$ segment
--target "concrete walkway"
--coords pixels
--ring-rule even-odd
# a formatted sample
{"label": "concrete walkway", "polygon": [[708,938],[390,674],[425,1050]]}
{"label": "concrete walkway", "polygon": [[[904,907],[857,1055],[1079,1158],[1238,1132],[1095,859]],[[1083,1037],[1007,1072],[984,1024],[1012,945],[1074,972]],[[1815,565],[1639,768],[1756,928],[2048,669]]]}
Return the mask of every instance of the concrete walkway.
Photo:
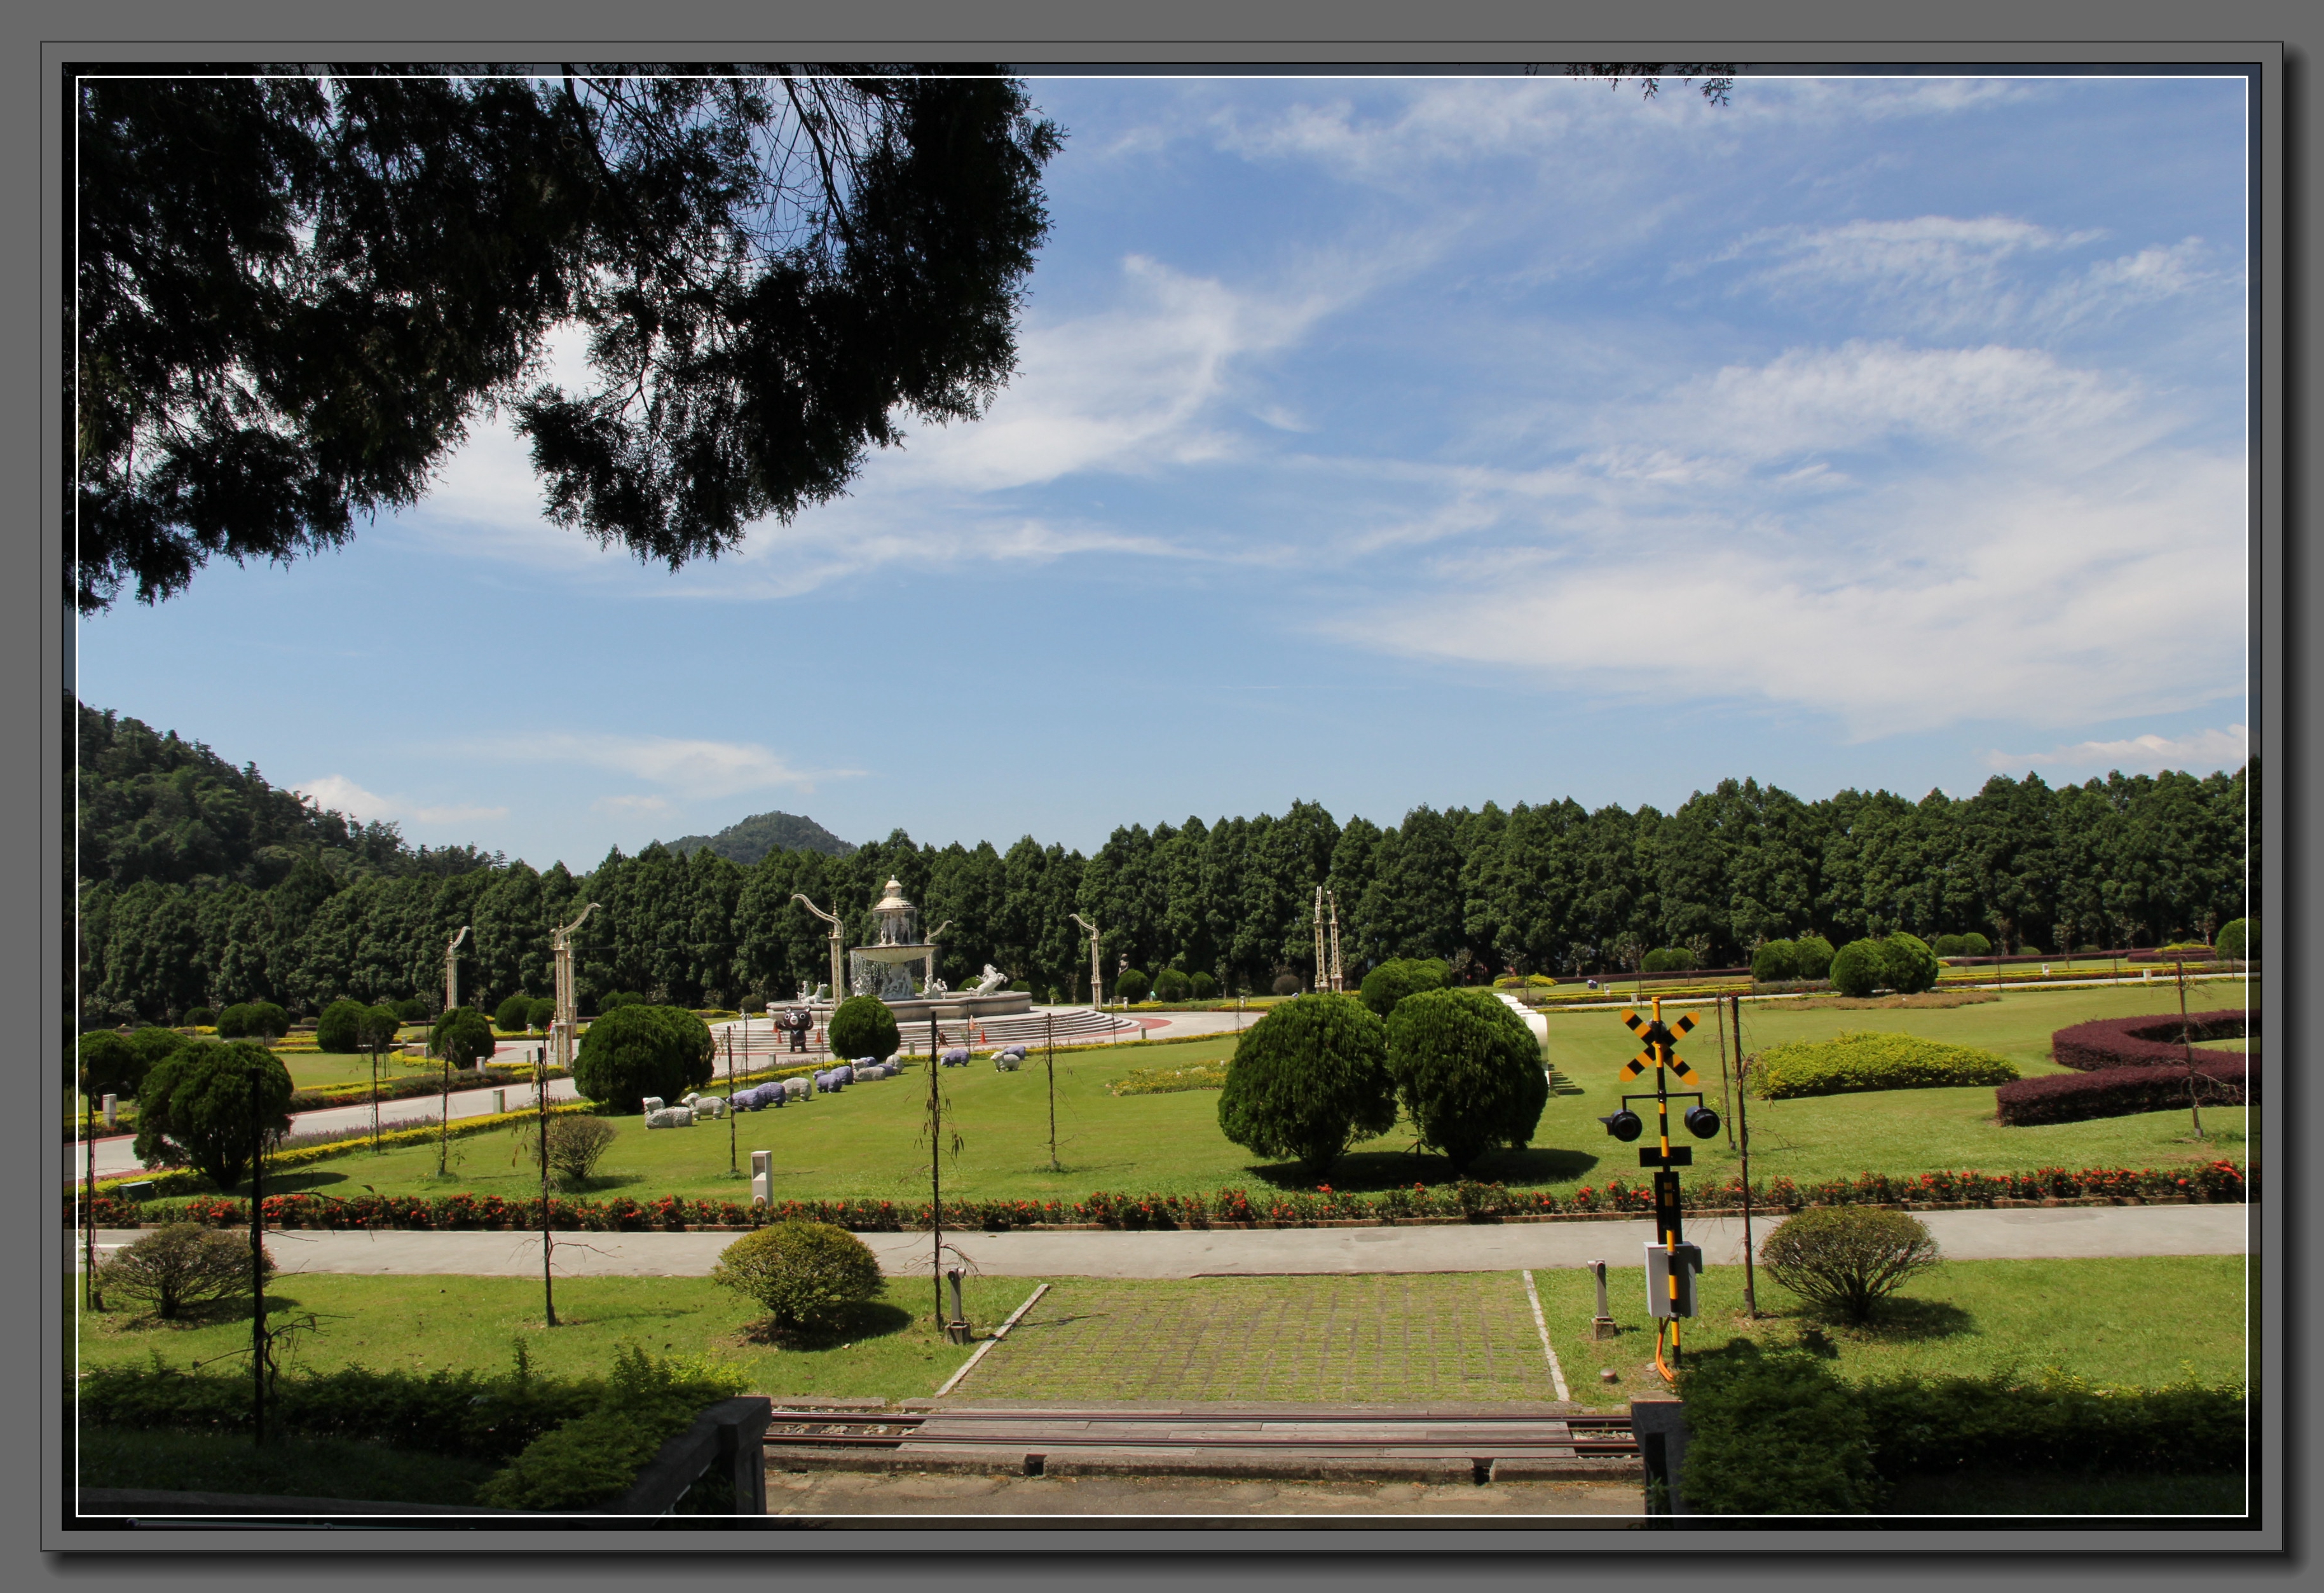
{"label": "concrete walkway", "polygon": [[[987,1276],[1157,1278],[1317,1274],[1436,1273],[1577,1266],[1602,1258],[1617,1267],[1639,1265],[1654,1234],[1650,1220],[1620,1220],[1415,1227],[1145,1232],[947,1232],[946,1240]],[[2245,1254],[2247,1208],[2218,1205],[1975,1211],[1922,1214],[1947,1257],[1964,1259]],[[296,1229],[270,1232],[269,1247],[283,1271],[376,1275],[539,1275],[539,1235],[500,1231],[411,1231],[341,1232]],[[733,1233],[558,1233],[554,1262],[562,1275],[696,1276],[707,1275]],[[929,1236],[921,1232],[861,1235],[890,1275],[918,1275],[929,1265]],[[1741,1220],[1710,1218],[1689,1223],[1688,1238],[1702,1246],[1708,1266],[1741,1264]],[[117,1245],[138,1238],[135,1230],[99,1230],[99,1245]],[[1774,1226],[1754,1222],[1755,1241]]]}

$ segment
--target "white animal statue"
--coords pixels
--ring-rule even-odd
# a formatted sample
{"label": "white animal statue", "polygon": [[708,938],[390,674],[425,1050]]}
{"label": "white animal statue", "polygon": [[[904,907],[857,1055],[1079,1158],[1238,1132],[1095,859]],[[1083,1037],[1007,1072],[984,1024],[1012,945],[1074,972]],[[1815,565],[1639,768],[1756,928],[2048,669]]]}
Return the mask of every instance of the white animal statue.
{"label": "white animal statue", "polygon": [[981,996],[995,993],[1008,983],[1008,976],[988,962],[984,967],[982,974],[965,992],[970,995]]}

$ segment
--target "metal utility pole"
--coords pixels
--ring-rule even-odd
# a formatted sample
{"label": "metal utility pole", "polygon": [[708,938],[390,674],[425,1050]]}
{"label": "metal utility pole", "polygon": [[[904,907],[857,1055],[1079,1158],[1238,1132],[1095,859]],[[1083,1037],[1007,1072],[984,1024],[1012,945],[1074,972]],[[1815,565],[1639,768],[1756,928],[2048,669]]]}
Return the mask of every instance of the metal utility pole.
{"label": "metal utility pole", "polygon": [[445,1011],[449,1013],[458,1007],[458,985],[456,951],[471,932],[470,926],[464,925],[447,944],[445,955],[446,982]]}
{"label": "metal utility pole", "polygon": [[795,893],[793,900],[802,905],[813,915],[826,923],[831,970],[830,990],[832,1002],[835,1007],[844,999],[844,981],[843,974],[843,922],[837,916],[821,909],[802,894]]}
{"label": "metal utility pole", "polygon": [[1103,1000],[1101,956],[1099,944],[1100,934],[1098,926],[1083,919],[1078,913],[1068,915],[1072,921],[1085,932],[1090,939],[1091,973],[1091,1000],[1093,1010],[1102,1010]]}

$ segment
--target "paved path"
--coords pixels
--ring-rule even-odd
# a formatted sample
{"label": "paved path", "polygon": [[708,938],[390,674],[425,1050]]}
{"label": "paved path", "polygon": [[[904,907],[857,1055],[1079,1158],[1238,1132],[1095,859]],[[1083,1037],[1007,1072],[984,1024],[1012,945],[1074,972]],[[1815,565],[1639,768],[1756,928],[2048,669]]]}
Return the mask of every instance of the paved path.
{"label": "paved path", "polygon": [[[987,1276],[1177,1278],[1202,1276],[1495,1271],[1580,1266],[1600,1258],[1618,1267],[1642,1264],[1643,1249],[1655,1237],[1650,1220],[1163,1232],[973,1232],[946,1236]],[[2222,1205],[2054,1208],[1923,1213],[1946,1257],[1960,1259],[2244,1254],[2246,1207]],[[525,1233],[393,1230],[352,1233],[297,1229],[272,1233],[269,1247],[285,1271],[391,1275],[538,1275],[539,1236]],[[558,1234],[557,1266],[567,1275],[705,1275],[735,1235],[717,1233],[576,1233]],[[928,1265],[926,1233],[861,1235],[891,1275],[918,1274]],[[1702,1245],[1708,1265],[1740,1265],[1741,1220],[1711,1218],[1689,1223],[1689,1238]],[[134,1239],[134,1230],[99,1230],[101,1246]]]}

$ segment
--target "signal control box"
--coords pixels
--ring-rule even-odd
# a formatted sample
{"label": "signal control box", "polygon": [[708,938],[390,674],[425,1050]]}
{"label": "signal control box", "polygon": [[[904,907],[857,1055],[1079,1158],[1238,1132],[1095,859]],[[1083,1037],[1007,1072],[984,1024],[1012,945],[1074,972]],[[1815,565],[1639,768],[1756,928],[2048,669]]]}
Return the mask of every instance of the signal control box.
{"label": "signal control box", "polygon": [[[1650,1314],[1655,1318],[1691,1317],[1697,1315],[1695,1277],[1702,1268],[1702,1255],[1699,1246],[1683,1242],[1669,1248],[1651,1243],[1646,1246],[1647,1301]],[[1671,1267],[1674,1259],[1678,1274],[1675,1309],[1671,1290]]]}

